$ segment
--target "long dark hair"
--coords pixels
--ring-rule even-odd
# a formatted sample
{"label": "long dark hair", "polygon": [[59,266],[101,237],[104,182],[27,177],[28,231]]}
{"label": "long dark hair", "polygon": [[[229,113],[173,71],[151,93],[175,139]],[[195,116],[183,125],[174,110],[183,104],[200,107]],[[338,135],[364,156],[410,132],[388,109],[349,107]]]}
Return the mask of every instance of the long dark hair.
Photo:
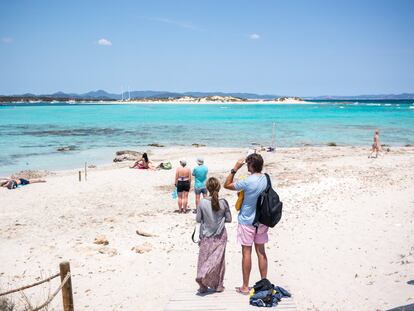
{"label": "long dark hair", "polygon": [[221,188],[220,183],[217,178],[213,177],[211,177],[207,180],[206,185],[206,187],[210,194],[211,198],[211,205],[213,210],[215,211],[219,211],[220,209],[219,200],[219,196],[218,196],[220,189]]}
{"label": "long dark hair", "polygon": [[143,153],[142,157],[147,164],[149,161],[147,153]]}

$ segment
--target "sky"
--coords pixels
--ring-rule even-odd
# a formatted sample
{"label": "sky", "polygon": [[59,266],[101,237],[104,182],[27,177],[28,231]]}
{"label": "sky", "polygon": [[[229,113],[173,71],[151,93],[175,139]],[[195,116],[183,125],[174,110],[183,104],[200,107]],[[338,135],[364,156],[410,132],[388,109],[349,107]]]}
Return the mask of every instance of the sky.
{"label": "sky", "polygon": [[8,95],[26,93],[45,94],[60,91],[81,93],[99,89],[119,93],[124,89],[137,90],[249,92],[264,94],[301,96],[378,94],[414,92],[414,1],[408,0],[337,1],[303,0],[280,1],[276,0],[186,0],[145,1],[109,0],[48,0],[0,0],[0,94]]}

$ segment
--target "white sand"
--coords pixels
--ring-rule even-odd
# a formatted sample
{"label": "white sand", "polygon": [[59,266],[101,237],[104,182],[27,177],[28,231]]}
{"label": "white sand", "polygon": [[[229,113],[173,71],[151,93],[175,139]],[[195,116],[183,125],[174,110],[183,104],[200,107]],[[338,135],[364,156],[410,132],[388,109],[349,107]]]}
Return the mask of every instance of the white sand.
{"label": "white sand", "polygon": [[[78,182],[77,171],[64,171],[47,178],[48,183],[30,185],[13,190],[0,189],[0,291],[30,283],[37,278],[57,272],[59,261],[70,260],[73,272],[75,310],[161,310],[175,289],[197,289],[194,281],[198,248],[190,239],[195,223],[193,214],[175,214],[176,202],[171,197],[173,171],[146,171],[129,169],[123,164],[111,164],[90,170],[87,182]],[[377,159],[367,159],[367,150],[356,148],[323,147],[282,149],[275,153],[265,153],[266,171],[270,173],[284,203],[284,214],[281,223],[270,231],[270,241],[267,247],[269,262],[269,279],[276,284],[291,289],[300,310],[382,310],[414,303],[414,154],[414,148],[397,148]],[[202,155],[210,169],[210,176],[217,176],[223,181],[236,159],[244,155],[246,150],[203,148],[154,149],[151,158],[156,161],[170,159],[176,168],[178,158],[185,156],[190,164],[195,163],[196,156]],[[236,211],[234,221],[227,226],[229,240],[227,249],[225,285],[228,291],[241,284],[240,248],[236,243]],[[52,291],[58,286],[56,281],[50,285],[27,293],[34,304],[39,303],[46,297],[49,286]],[[146,242],[151,245],[152,251],[141,254],[134,252],[131,248]],[[109,241],[109,246],[94,245],[95,236],[104,234]],[[233,207],[236,198],[234,194],[223,189],[222,193]],[[254,256],[251,284],[258,280],[257,261]],[[135,232],[138,228],[159,235],[155,237],[138,236]],[[116,249],[117,255],[99,254],[100,247],[106,251]],[[194,193],[190,194],[190,204],[194,209]],[[13,294],[12,299],[18,302],[21,296]],[[60,296],[53,305],[59,309]]]}

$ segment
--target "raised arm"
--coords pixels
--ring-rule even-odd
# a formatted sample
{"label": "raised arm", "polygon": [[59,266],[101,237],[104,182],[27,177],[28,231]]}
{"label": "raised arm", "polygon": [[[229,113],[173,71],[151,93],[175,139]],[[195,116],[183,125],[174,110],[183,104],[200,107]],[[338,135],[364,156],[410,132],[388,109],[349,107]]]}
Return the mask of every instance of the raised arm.
{"label": "raised arm", "polygon": [[229,175],[228,175],[224,184],[224,188],[231,190],[238,190],[235,188],[234,177],[237,172],[244,164],[244,159],[241,159],[237,161],[234,167],[231,171]]}

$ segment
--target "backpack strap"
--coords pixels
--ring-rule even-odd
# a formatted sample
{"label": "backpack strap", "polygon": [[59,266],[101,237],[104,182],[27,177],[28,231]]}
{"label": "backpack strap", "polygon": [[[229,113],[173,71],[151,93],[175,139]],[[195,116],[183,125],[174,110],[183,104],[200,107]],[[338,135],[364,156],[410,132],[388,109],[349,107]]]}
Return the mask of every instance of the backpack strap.
{"label": "backpack strap", "polygon": [[228,201],[224,198],[220,198],[219,201],[224,201],[227,205],[229,208],[229,204]]}
{"label": "backpack strap", "polygon": [[265,174],[267,181],[267,185],[265,191],[268,192],[272,186],[270,177],[266,172]]}

